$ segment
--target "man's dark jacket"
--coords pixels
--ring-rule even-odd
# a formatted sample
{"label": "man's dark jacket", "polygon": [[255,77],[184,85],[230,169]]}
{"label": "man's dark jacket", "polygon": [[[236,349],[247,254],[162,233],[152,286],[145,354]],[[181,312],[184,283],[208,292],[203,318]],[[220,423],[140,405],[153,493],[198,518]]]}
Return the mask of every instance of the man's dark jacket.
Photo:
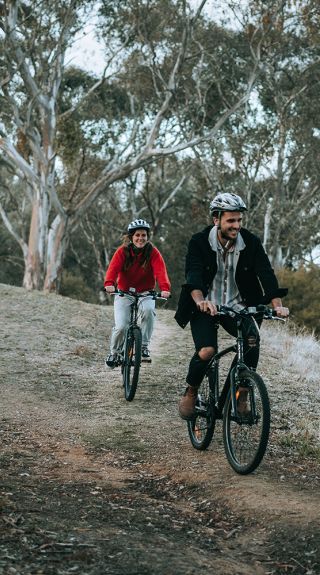
{"label": "man's dark jacket", "polygon": [[[259,238],[244,228],[239,231],[245,243],[245,248],[240,253],[236,269],[235,279],[244,305],[249,306],[255,306],[259,304],[268,304],[273,298],[282,297],[287,294],[287,289],[279,287],[276,277]],[[201,290],[205,299],[209,290],[217,271],[216,252],[212,250],[208,238],[210,232],[213,226],[209,226],[202,231],[192,236],[188,246],[185,269],[186,275],[186,282],[182,287],[175,318],[179,325],[184,328],[197,310],[197,306],[191,296],[191,291],[195,289]]]}

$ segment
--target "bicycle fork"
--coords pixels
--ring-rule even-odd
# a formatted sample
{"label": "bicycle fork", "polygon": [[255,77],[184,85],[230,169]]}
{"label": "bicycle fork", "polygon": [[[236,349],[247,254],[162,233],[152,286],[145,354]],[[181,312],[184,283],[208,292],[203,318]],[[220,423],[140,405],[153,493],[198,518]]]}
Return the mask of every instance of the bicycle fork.
{"label": "bicycle fork", "polygon": [[[237,387],[243,387],[241,375],[241,372],[248,371],[248,366],[244,363],[243,340],[242,332],[241,327],[241,323],[237,321],[237,328],[238,332],[237,339],[237,362],[235,366],[231,369],[230,374],[230,383],[231,405],[231,417],[236,420],[241,421],[241,415],[239,418],[237,406],[238,394]],[[245,386],[248,388],[248,399],[250,403],[251,418],[254,423],[256,420],[256,407],[254,394],[252,388],[250,384]]]}
{"label": "bicycle fork", "polygon": [[211,363],[207,373],[209,384],[209,407],[212,411],[212,414],[215,419],[222,419],[222,410],[219,404],[218,397],[219,399],[219,358],[217,358],[212,360],[212,363]]}
{"label": "bicycle fork", "polygon": [[238,388],[243,387],[247,388],[248,392],[248,401],[250,408],[250,414],[249,418],[251,423],[258,423],[259,417],[256,407],[256,403],[254,389],[250,381],[244,382],[241,376],[241,372],[244,371],[248,372],[249,368],[244,364],[238,364],[231,370],[230,377],[231,403],[231,416],[235,421],[242,422],[244,418],[238,414],[237,404],[238,396]]}

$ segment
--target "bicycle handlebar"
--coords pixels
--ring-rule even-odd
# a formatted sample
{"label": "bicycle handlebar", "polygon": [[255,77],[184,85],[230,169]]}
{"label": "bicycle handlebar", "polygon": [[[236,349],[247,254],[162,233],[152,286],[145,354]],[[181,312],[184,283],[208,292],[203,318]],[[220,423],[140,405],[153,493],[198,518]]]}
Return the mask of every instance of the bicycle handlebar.
{"label": "bicycle handlebar", "polygon": [[160,299],[165,301],[169,298],[165,298],[161,296],[161,292],[157,292],[153,290],[149,290],[141,293],[133,292],[135,291],[131,291],[119,290],[117,289],[113,292],[105,292],[109,295],[118,295],[122,298],[125,294],[126,295],[137,298],[137,299],[140,298],[150,296],[154,299]]}
{"label": "bicycle handlebar", "polygon": [[277,312],[267,306],[261,304],[257,306],[252,306],[246,307],[240,310],[235,310],[230,307],[222,305],[217,307],[218,315],[228,315],[232,316],[237,315],[243,317],[252,316],[265,319],[276,320],[285,322],[285,319],[277,316]]}

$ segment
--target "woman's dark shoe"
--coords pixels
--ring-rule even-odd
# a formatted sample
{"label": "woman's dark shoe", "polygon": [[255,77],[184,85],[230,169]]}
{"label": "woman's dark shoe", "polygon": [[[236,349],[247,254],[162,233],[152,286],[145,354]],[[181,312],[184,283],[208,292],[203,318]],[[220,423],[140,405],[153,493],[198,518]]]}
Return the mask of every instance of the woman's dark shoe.
{"label": "woman's dark shoe", "polygon": [[144,362],[151,363],[152,359],[151,358],[149,349],[147,347],[143,347],[142,350],[141,357],[141,361]]}
{"label": "woman's dark shoe", "polygon": [[113,369],[119,365],[119,356],[116,354],[109,354],[105,360],[105,365],[112,369]]}

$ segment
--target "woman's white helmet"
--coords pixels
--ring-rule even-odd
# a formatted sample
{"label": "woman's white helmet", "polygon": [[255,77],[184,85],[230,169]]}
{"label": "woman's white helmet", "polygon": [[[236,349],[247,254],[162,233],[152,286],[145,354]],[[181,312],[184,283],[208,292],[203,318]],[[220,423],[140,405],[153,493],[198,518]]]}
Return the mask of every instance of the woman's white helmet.
{"label": "woman's white helmet", "polygon": [[210,212],[211,214],[215,212],[234,211],[242,212],[248,210],[244,202],[241,197],[233,193],[225,193],[219,192],[215,197],[210,204]]}
{"label": "woman's white helmet", "polygon": [[129,234],[133,232],[138,229],[144,229],[148,231],[150,230],[150,226],[145,220],[141,219],[137,219],[129,223],[127,230]]}

